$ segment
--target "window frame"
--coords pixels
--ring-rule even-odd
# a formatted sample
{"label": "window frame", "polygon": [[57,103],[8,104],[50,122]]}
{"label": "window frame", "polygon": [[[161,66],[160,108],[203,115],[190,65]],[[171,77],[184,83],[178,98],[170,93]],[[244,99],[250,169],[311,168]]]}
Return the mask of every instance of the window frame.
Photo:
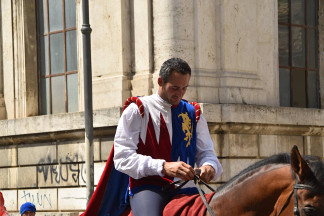
{"label": "window frame", "polygon": [[[279,1],[278,4],[278,30],[282,26],[288,27],[289,41],[288,40],[289,53],[288,66],[280,64],[280,58],[278,59],[279,71],[280,74],[280,69],[284,69],[289,70],[290,76],[290,90],[289,94],[290,96],[289,107],[294,107],[294,97],[293,92],[294,84],[293,79],[295,75],[296,71],[304,71],[305,75],[304,83],[305,87],[305,96],[306,94],[305,108],[321,108],[320,81],[320,73],[319,69],[320,61],[320,57],[319,48],[320,50],[319,41],[319,14],[320,7],[319,0],[315,0],[316,8],[317,9],[316,13],[315,26],[308,25],[308,10],[307,6],[309,1],[305,0],[305,5],[304,9],[305,15],[304,19],[305,23],[304,25],[300,24],[296,24],[292,23],[292,0],[288,0],[288,6],[289,10],[288,15],[288,22],[280,22],[279,17]],[[293,66],[293,43],[292,28],[294,27],[298,27],[303,29],[305,33],[304,41],[305,45],[305,67]],[[309,93],[308,72],[312,71],[316,73],[316,93],[317,107],[310,107],[309,100],[310,100]],[[309,49],[308,42],[308,38],[310,30],[315,30],[315,45],[316,49],[315,64],[315,68],[309,67],[309,60],[308,53]],[[284,106],[281,102],[281,94],[279,94],[280,100],[280,106]],[[279,58],[280,56],[280,49],[279,52]],[[279,78],[279,82],[282,81]],[[280,40],[280,37],[277,38]],[[281,86],[279,83],[279,87]]]}
{"label": "window frame", "polygon": [[[78,51],[75,52],[77,61],[76,65],[78,70],[67,71],[67,45],[66,41],[67,33],[68,32],[76,31],[76,36],[75,40],[77,41],[77,21],[76,19],[75,27],[70,28],[66,28],[65,4],[66,0],[62,0],[62,7],[63,25],[62,30],[50,31],[49,10],[49,0],[45,0],[46,2],[46,9],[47,17],[46,15],[47,21],[46,19],[47,25],[47,32],[41,33],[39,32],[39,28],[38,24],[39,20],[39,8],[38,10],[39,5],[37,0],[36,0],[35,5],[36,3],[36,10],[37,16],[36,14],[37,38],[37,46],[40,47],[39,41],[42,36],[48,37],[47,51],[48,63],[48,73],[46,76],[45,72],[42,76],[41,68],[40,64],[41,64],[39,49],[38,47],[37,61],[38,67],[37,73],[38,81],[38,111],[39,115],[46,115],[53,114],[53,101],[52,96],[53,98],[52,87],[52,78],[56,77],[60,77],[64,76],[65,98],[64,106],[65,108],[65,113],[69,113],[68,100],[68,75],[79,74],[77,53]],[[51,67],[51,52],[50,48],[51,44],[50,40],[50,36],[56,34],[60,34],[58,33],[63,33],[64,59],[64,73],[58,73],[52,74]],[[41,84],[42,79],[49,79],[49,86],[45,86],[49,88],[49,113],[45,113],[47,112],[43,110],[42,111]],[[74,3],[77,9],[77,2]],[[47,103],[44,100],[43,103]],[[77,13],[75,17],[77,18]],[[78,98],[79,100],[79,96],[77,94]]]}

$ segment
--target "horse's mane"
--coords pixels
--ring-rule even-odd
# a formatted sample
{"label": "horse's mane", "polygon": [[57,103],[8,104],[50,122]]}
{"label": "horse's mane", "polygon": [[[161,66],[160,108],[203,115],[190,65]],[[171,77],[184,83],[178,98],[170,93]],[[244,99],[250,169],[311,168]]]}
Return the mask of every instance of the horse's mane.
{"label": "horse's mane", "polygon": [[[290,155],[286,153],[284,153],[280,154],[274,155],[259,161],[246,168],[232,178],[226,183],[217,188],[216,193],[223,190],[225,188],[226,188],[241,177],[255,170],[264,166],[274,164],[272,165],[281,164],[290,164]],[[318,157],[312,156],[303,156],[303,157],[307,162],[310,166],[316,178],[319,182],[324,182],[324,164],[322,160]]]}

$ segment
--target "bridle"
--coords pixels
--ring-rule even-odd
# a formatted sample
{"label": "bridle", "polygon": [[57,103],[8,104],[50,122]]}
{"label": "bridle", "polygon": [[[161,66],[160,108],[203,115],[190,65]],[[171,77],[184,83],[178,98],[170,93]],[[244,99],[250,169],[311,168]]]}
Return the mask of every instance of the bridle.
{"label": "bridle", "polygon": [[[208,211],[211,216],[215,216],[215,214],[212,210],[207,201],[201,188],[200,187],[199,183],[203,183],[207,188],[214,192],[215,192],[215,189],[211,188],[208,184],[201,179],[200,178],[199,176],[201,171],[200,169],[196,169],[195,171],[196,173],[194,177],[194,182],[202,200]],[[174,192],[178,190],[184,186],[188,181],[178,180],[180,181],[173,182],[169,184],[162,188],[163,192],[164,191],[170,188],[170,186],[177,184],[180,184],[174,190]]]}
{"label": "bridle", "polygon": [[297,175],[293,190],[288,197],[285,203],[281,209],[278,215],[279,216],[288,205],[289,203],[290,198],[294,195],[294,208],[293,213],[294,211],[294,216],[300,216],[300,214],[298,208],[297,191],[299,189],[313,190],[313,187],[312,187],[308,185],[302,184],[298,184],[299,178]]}
{"label": "bridle", "polygon": [[[315,189],[311,186],[304,184],[298,184],[299,178],[297,175],[293,190],[288,197],[285,203],[279,212],[277,216],[280,216],[283,211],[288,205],[291,197],[294,195],[294,208],[293,213],[294,211],[294,216],[300,216],[300,214],[298,208],[297,190],[300,189],[312,190]],[[200,170],[196,170],[196,174],[194,178],[194,181],[200,195],[205,205],[211,216],[215,216],[215,214],[212,210],[207,201],[200,187],[199,183],[202,183],[212,191],[215,192],[215,190],[202,180],[199,178]],[[179,180],[170,184],[165,186],[162,190],[166,190],[167,189],[171,186],[177,184],[181,184],[175,188],[175,191],[178,190],[184,186],[188,181]]]}

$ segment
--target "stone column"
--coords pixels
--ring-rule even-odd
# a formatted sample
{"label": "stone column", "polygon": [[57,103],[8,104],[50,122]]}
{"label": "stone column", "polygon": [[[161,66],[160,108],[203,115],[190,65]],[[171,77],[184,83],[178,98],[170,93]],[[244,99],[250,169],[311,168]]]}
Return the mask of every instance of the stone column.
{"label": "stone column", "polygon": [[1,25],[3,33],[2,36],[3,43],[2,44],[3,56],[2,69],[4,82],[3,83],[3,93],[8,119],[20,118],[37,115],[38,113],[38,94],[37,71],[37,51],[36,28],[36,24],[35,1],[15,1],[5,0],[1,2],[1,14],[2,16]]}
{"label": "stone column", "polygon": [[131,39],[133,58],[133,71],[135,71],[131,84],[132,84],[132,96],[143,96],[152,94],[152,90],[153,84],[152,80],[153,60],[153,52],[152,45],[153,41],[152,34],[152,0],[141,0],[143,1],[131,0],[131,10],[133,17],[131,25]]}
{"label": "stone column", "polygon": [[219,98],[219,74],[221,62],[220,37],[220,30],[218,21],[218,17],[221,10],[218,1],[208,0],[207,1],[201,0],[195,2],[194,9],[194,16],[195,24],[194,22],[195,42],[195,66],[193,76],[195,89],[197,93],[197,101],[201,103],[220,103]]}
{"label": "stone column", "polygon": [[[12,9],[10,0],[3,0],[5,1],[0,1],[1,9],[0,8],[1,14],[0,12],[1,18],[1,24],[0,22],[2,32],[1,37],[1,58],[2,62],[0,71],[3,81],[5,80],[5,82],[0,82],[2,87],[2,100],[0,99],[1,104],[5,103],[5,107],[8,112],[5,117],[9,119],[14,118],[15,114],[13,89],[14,84],[13,77],[13,61],[12,57],[13,55],[12,48],[13,44],[12,37]],[[2,107],[1,114],[1,118],[4,118],[3,111],[3,105],[0,105]],[[3,34],[4,31],[7,34]]]}
{"label": "stone column", "polygon": [[219,92],[215,99],[221,103],[231,103],[252,104],[276,106],[279,105],[278,64],[278,35],[277,0],[268,1],[248,0],[247,1],[233,0],[229,1],[225,0],[218,0],[216,4],[216,29],[217,33],[216,40],[217,48],[216,53],[217,69],[214,77],[216,80],[215,84]]}
{"label": "stone column", "polygon": [[[4,100],[3,87],[3,68],[2,64],[3,54],[2,46],[3,42],[2,41],[2,19],[0,15],[0,119],[0,120],[5,119],[6,119],[6,112]],[[1,15],[1,3],[0,5],[0,13]]]}
{"label": "stone column", "polygon": [[278,91],[278,55],[277,40],[278,36],[277,23],[277,0],[266,1],[250,0],[245,1],[237,0],[204,0],[190,1],[182,0],[174,1],[170,0],[160,1],[153,1],[154,74],[153,83],[157,86],[154,82],[158,75],[158,71],[163,61],[170,57],[181,57],[189,63],[193,71],[189,89],[186,95],[186,99],[207,103],[232,103],[274,105],[279,105]]}
{"label": "stone column", "polygon": [[[130,96],[131,82],[130,84],[131,74],[131,56],[130,33],[130,11],[129,0],[99,0],[97,1],[89,1],[90,11],[90,25],[92,29],[91,38],[92,64],[93,86],[93,109],[98,109],[110,107],[122,106],[125,101]],[[79,65],[82,63],[82,52],[80,52],[78,57]],[[78,49],[81,50],[80,43]],[[80,74],[84,73],[80,69]]]}
{"label": "stone column", "polygon": [[319,24],[318,26],[319,34],[318,38],[319,50],[319,67],[320,65],[319,72],[320,92],[320,96],[321,108],[323,108],[324,106],[324,69],[323,65],[324,61],[324,6],[323,1],[319,1],[319,7],[318,20]]}
{"label": "stone column", "polygon": [[[180,0],[175,1],[173,0],[153,0],[153,39],[154,67],[153,82],[154,86],[153,93],[158,87],[157,80],[162,63],[166,60],[172,57],[179,57],[187,61],[193,70],[194,72],[195,66],[195,24],[194,1]],[[193,78],[190,82],[190,87],[185,95],[185,99],[190,100],[195,100],[197,97]]]}
{"label": "stone column", "polygon": [[23,1],[23,34],[24,60],[23,65],[21,71],[24,83],[20,83],[23,86],[22,99],[19,103],[23,105],[20,111],[20,116],[25,117],[38,115],[38,78],[37,55],[37,37],[36,28],[37,30],[36,21],[36,6],[35,2],[31,1]]}

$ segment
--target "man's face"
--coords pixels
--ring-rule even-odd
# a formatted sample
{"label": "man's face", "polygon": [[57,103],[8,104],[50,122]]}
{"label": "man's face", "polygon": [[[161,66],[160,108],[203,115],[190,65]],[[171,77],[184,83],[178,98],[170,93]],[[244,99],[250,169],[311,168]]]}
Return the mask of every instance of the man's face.
{"label": "man's face", "polygon": [[164,83],[161,77],[158,78],[159,89],[158,93],[161,98],[173,105],[178,105],[186,92],[187,88],[189,84],[190,76],[189,74],[182,74],[175,71],[174,70],[171,74],[167,83]]}
{"label": "man's face", "polygon": [[35,213],[31,211],[26,211],[21,215],[24,216],[35,216]]}

